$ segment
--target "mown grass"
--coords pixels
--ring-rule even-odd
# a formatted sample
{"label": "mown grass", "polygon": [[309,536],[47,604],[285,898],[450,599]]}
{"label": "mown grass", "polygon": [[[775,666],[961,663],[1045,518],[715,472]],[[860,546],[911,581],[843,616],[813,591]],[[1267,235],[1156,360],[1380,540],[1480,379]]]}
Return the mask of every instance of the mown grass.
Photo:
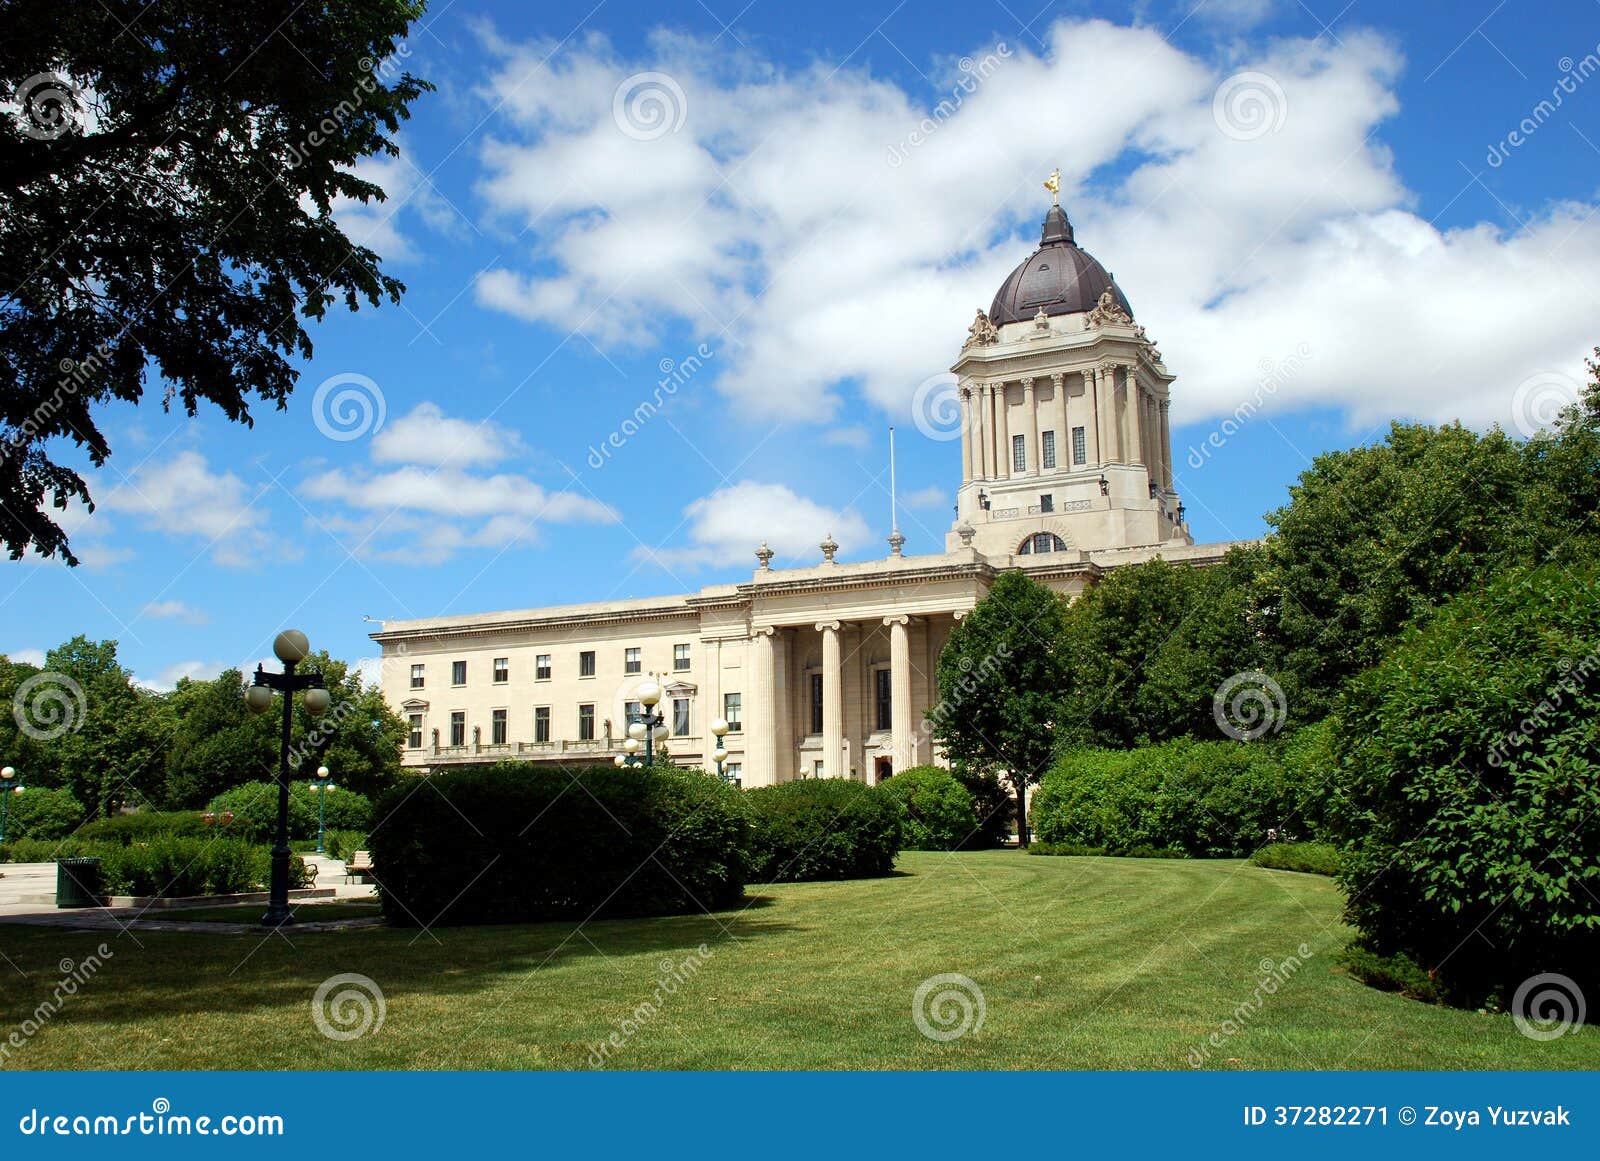
{"label": "mown grass", "polygon": [[[1432,1007],[1365,987],[1345,975],[1334,960],[1350,934],[1339,924],[1340,896],[1331,880],[1226,861],[1033,858],[1014,852],[902,855],[899,875],[884,880],[759,887],[743,911],[670,919],[415,931],[372,928],[284,935],[139,932],[133,937],[0,926],[0,1026],[16,1027],[52,992],[64,957],[79,961],[104,940],[114,957],[4,1064],[13,1068],[585,1068],[594,1048],[649,999],[668,966],[708,949],[703,965],[610,1055],[610,1068],[1017,1069],[1184,1068],[1213,1032],[1223,1037],[1204,1063],[1207,1068],[1312,1068],[1568,1069],[1600,1067],[1600,1036],[1591,1028],[1545,1043],[1521,1037],[1508,1017]],[[376,980],[388,1006],[381,1028],[358,1039],[338,1042],[320,1034],[312,1018],[312,993],[330,975],[354,972]],[[922,980],[959,972],[983,989],[983,1026],[943,1044],[920,1034],[912,1017],[912,997]],[[1264,959],[1279,964],[1304,944],[1311,955],[1268,996],[1261,993]],[[1241,1020],[1239,1009],[1259,998],[1259,1009]]]}

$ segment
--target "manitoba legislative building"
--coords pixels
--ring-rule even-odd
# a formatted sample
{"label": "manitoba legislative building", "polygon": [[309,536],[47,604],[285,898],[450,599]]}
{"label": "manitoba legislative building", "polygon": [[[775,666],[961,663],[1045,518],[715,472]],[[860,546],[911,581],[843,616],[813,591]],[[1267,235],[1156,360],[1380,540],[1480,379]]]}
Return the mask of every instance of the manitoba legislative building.
{"label": "manitoba legislative building", "polygon": [[383,648],[384,695],[410,726],[403,762],[422,771],[471,761],[612,761],[622,752],[642,684],[657,681],[670,761],[710,768],[719,741],[712,724],[727,721],[725,771],[749,788],[805,777],[848,777],[876,783],[899,769],[940,760],[924,716],[940,702],[935,663],[949,634],[1004,570],[1019,568],[1057,591],[1074,596],[1111,569],[1156,557],[1199,565],[1216,563],[1230,544],[1195,545],[1174,487],[1168,413],[1173,375],[1103,265],[1078,246],[1065,211],[1054,204],[1044,220],[1040,246],[1003,281],[987,313],[979,310],[953,365],[960,412],[960,488],[943,553],[907,556],[897,529],[878,560],[840,562],[830,537],[819,545],[819,563],[802,568],[772,568],[772,550],[752,543],[758,565],[747,580],[674,596],[384,622],[372,636]]}

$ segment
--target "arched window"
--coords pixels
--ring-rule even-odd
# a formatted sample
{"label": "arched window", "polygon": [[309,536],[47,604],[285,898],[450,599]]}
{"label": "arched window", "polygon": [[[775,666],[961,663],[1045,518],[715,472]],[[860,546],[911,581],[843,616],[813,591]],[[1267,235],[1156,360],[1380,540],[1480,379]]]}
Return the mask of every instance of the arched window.
{"label": "arched window", "polygon": [[1066,551],[1067,547],[1064,541],[1054,533],[1040,532],[1027,537],[1021,544],[1018,550],[1018,554],[1030,554]]}

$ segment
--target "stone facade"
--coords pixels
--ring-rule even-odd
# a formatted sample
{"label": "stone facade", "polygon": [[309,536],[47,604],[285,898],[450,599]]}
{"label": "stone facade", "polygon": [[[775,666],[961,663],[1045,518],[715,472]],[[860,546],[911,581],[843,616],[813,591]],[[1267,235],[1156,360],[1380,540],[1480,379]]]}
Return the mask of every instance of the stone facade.
{"label": "stone facade", "polygon": [[372,636],[382,646],[384,695],[412,727],[404,763],[417,768],[505,759],[610,761],[621,749],[637,687],[652,674],[662,682],[672,761],[710,766],[713,718],[728,718],[729,771],[750,787],[814,775],[878,781],[896,769],[939,760],[924,715],[939,704],[935,662],[951,630],[1005,569],[1022,568],[1056,590],[1074,596],[1109,569],[1154,557],[1201,565],[1218,562],[1231,544],[1193,545],[1173,483],[1168,414],[1172,376],[1099,265],[1076,247],[1064,214],[1053,208],[1040,249],[1018,271],[1071,248],[1077,271],[1094,270],[1107,289],[1087,305],[1058,289],[1033,318],[996,325],[980,310],[954,365],[961,408],[961,474],[956,516],[942,554],[904,557],[895,531],[886,558],[838,563],[830,537],[813,567],[775,570],[763,543],[751,579],[679,596],[384,623]]}

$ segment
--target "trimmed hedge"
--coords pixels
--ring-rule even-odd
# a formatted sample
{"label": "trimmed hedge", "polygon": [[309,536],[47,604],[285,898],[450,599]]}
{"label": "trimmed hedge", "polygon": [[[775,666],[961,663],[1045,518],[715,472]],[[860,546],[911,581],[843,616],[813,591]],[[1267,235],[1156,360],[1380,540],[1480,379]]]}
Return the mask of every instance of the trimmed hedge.
{"label": "trimmed hedge", "polygon": [[170,835],[196,837],[214,833],[215,828],[205,825],[201,812],[194,811],[174,812],[141,811],[136,813],[108,816],[85,824],[75,832],[74,838],[95,842],[105,841],[124,844],[146,841],[162,836]]}
{"label": "trimmed hedge", "polygon": [[[155,896],[174,897],[241,893],[265,889],[270,877],[270,849],[233,838],[206,838],[160,835],[143,842],[90,841],[74,838],[56,842],[26,839],[0,847],[0,862],[45,862],[64,857],[98,857],[103,890],[108,895]],[[312,886],[311,870],[298,858],[290,857],[290,888]]]}
{"label": "trimmed hedge", "polygon": [[1048,842],[1033,841],[1027,849],[1027,854],[1045,856],[1091,857],[1112,855],[1125,858],[1174,859],[1189,858],[1185,852],[1171,848],[1136,847],[1112,853],[1103,848],[1074,843]]}
{"label": "trimmed hedge", "polygon": [[696,913],[735,906],[744,894],[748,824],[738,790],[703,772],[669,768],[548,768],[506,763],[489,768],[456,770],[430,775],[428,789],[398,788],[380,799],[378,814],[385,822],[369,837],[384,915],[396,925],[498,923]]}
{"label": "trimmed hedge", "polygon": [[12,793],[8,804],[6,831],[7,839],[25,839],[58,840],[70,835],[82,822],[85,811],[76,798],[67,790],[36,787],[30,787],[20,794]]}
{"label": "trimmed hedge", "polygon": [[946,769],[930,765],[910,767],[880,784],[879,790],[899,803],[904,812],[901,849],[948,851],[970,846],[981,838],[976,805],[972,794]]}
{"label": "trimmed hedge", "polygon": [[1032,801],[1031,816],[1038,840],[1052,844],[1079,844],[1119,854],[1136,849],[1176,849],[1194,857],[1244,857],[1268,840],[1269,831],[1284,829],[1297,820],[1308,790],[1269,746],[1259,743],[1180,739],[1129,751],[1083,750],[1069,754],[1045,776]]}
{"label": "trimmed hedge", "polygon": [[903,812],[897,800],[887,792],[848,779],[805,779],[749,790],[744,797],[751,817],[751,879],[760,883],[881,877],[891,874],[900,847]]}
{"label": "trimmed hedge", "polygon": [[[329,830],[366,830],[371,824],[372,804],[365,796],[339,787],[319,792],[305,779],[298,779],[290,785],[289,830],[291,839],[314,839],[318,830],[318,796],[325,793],[325,827]],[[207,807],[215,813],[233,812],[234,818],[230,825],[230,832],[262,843],[274,840],[277,814],[278,790],[275,781],[258,781],[243,784],[216,796]]]}
{"label": "trimmed hedge", "polygon": [[1332,876],[1338,872],[1340,861],[1339,850],[1330,843],[1312,841],[1275,843],[1262,847],[1251,856],[1250,862],[1254,865],[1269,869],[1276,869]]}

